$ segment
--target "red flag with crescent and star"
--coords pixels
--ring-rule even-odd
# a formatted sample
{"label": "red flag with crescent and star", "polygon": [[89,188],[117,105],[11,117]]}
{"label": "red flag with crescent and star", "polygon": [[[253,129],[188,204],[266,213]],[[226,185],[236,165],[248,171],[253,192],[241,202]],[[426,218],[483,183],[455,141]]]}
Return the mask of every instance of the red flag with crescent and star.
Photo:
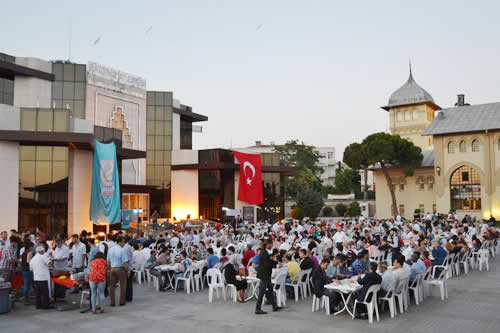
{"label": "red flag with crescent and star", "polygon": [[234,156],[236,157],[240,164],[240,172],[238,196],[238,200],[250,204],[262,204],[264,201],[263,195],[262,174],[261,154],[250,154],[233,151]]}

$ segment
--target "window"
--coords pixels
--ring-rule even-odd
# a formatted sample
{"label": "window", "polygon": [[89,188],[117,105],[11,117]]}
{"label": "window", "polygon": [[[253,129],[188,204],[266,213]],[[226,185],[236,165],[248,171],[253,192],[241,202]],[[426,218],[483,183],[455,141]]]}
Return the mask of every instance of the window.
{"label": "window", "polygon": [[421,213],[424,214],[425,212],[425,208],[424,204],[419,204],[419,208]]}
{"label": "window", "polygon": [[403,183],[402,182],[399,186],[400,191],[403,192],[404,191],[404,187],[405,187]]}
{"label": "window", "polygon": [[459,145],[459,151],[462,152],[466,152],[466,144],[464,140],[462,140]]}
{"label": "window", "polygon": [[450,181],[451,208],[459,210],[477,210],[481,209],[481,191],[480,178],[479,174],[475,169],[468,166],[462,166],[453,172]]}
{"label": "window", "polygon": [[424,180],[421,180],[419,183],[419,188],[421,191],[425,190],[425,184]]}
{"label": "window", "polygon": [[448,145],[448,153],[454,153],[455,151],[455,149],[454,142],[449,142]]}
{"label": "window", "polygon": [[428,190],[432,191],[433,189],[433,183],[429,183],[428,186]]}
{"label": "window", "polygon": [[403,204],[400,204],[399,207],[399,215],[404,216],[405,214],[405,208]]}
{"label": "window", "polygon": [[479,152],[479,141],[476,139],[475,138],[472,142],[472,152]]}
{"label": "window", "polygon": [[334,156],[333,152],[328,152],[327,155],[328,160],[333,160],[333,154]]}

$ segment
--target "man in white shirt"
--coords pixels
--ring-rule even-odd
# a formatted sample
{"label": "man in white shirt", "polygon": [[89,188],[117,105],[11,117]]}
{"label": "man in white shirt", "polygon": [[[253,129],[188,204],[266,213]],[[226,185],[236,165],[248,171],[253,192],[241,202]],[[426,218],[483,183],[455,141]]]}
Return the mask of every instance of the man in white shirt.
{"label": "man in white shirt", "polygon": [[49,291],[48,282],[50,278],[49,266],[50,260],[45,254],[45,250],[42,246],[36,247],[36,254],[31,260],[29,265],[30,269],[33,273],[34,288],[36,297],[36,309],[49,309]]}
{"label": "man in white shirt", "polygon": [[63,239],[57,239],[56,242],[56,247],[54,251],[53,257],[54,267],[56,269],[63,269],[68,267],[68,260],[70,255],[70,251],[68,246],[61,240]]}
{"label": "man in white shirt", "polygon": [[286,242],[284,238],[280,238],[280,241],[279,250],[283,250],[287,253],[291,246],[291,245]]}
{"label": "man in white shirt", "polygon": [[336,244],[340,243],[344,243],[347,239],[345,232],[341,229],[342,230],[339,230],[334,234],[333,239],[334,243]]}
{"label": "man in white shirt", "polygon": [[86,246],[80,240],[77,234],[74,234],[72,237],[73,244],[72,249],[72,268],[78,272],[82,272],[84,270],[86,255]]}

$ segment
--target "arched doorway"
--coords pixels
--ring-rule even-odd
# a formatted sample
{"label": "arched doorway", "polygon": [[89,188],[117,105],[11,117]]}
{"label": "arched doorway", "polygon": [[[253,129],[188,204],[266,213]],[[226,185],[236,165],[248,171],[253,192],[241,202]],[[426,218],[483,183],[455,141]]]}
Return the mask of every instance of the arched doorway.
{"label": "arched doorway", "polygon": [[471,167],[464,165],[455,170],[452,174],[450,180],[450,189],[451,209],[462,210],[481,210],[481,189],[480,176],[477,170]]}

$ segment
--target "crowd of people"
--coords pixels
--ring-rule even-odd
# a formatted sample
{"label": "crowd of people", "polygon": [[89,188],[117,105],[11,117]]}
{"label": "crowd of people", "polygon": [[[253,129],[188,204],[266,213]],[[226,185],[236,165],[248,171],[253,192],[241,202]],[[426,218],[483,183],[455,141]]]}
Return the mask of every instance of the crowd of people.
{"label": "crowd of people", "polygon": [[[221,269],[226,283],[236,287],[238,301],[244,302],[248,285],[245,276],[252,275],[260,280],[255,314],[266,314],[262,309],[264,296],[275,312],[280,310],[273,292],[273,280],[277,275],[285,273],[287,286],[307,277],[299,272],[311,270],[312,293],[319,297],[329,295],[330,307],[335,311],[344,306],[338,293],[324,287],[331,282],[346,279],[358,282],[362,287],[356,296],[359,301],[363,300],[371,285],[382,284],[378,295],[383,297],[397,281],[407,278],[411,281],[432,266],[442,266],[449,255],[467,256],[470,250],[478,252],[484,242],[496,242],[500,236],[494,224],[486,221],[477,222],[469,217],[460,220],[453,214],[443,216],[427,214],[421,219],[406,221],[400,217],[389,220],[365,219],[333,219],[322,221],[286,221],[249,223],[240,220],[231,224],[205,224],[196,229],[190,223],[186,230],[156,230],[152,232],[135,233],[121,231],[103,236],[90,234],[84,231],[68,239],[65,235],[56,235],[50,242],[41,231],[18,233],[14,230],[0,233],[0,277],[9,282],[17,272],[23,275],[24,281],[23,290],[25,303],[30,305],[30,292],[33,287],[36,297],[36,307],[49,308],[51,295],[49,267],[55,269],[71,268],[73,272],[87,272],[91,293],[92,313],[104,312],[104,295],[109,288],[110,305],[115,307],[115,285],[119,280],[120,286],[119,306],[132,299],[133,273],[147,271],[158,279],[160,292],[172,287],[170,281],[183,277],[185,272],[196,262],[205,262],[199,273],[203,276],[209,268]],[[161,265],[177,263],[178,267],[176,271],[158,269]],[[356,316],[365,318],[367,309],[358,306]],[[293,288],[286,289],[288,297],[293,297]],[[438,268],[434,274],[441,274]]]}

